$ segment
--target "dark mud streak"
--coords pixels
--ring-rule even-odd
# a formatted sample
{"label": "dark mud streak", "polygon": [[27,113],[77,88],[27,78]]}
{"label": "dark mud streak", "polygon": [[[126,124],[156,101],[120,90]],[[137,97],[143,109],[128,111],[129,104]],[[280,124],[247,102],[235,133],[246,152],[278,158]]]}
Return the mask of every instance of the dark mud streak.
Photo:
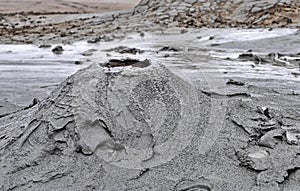
{"label": "dark mud streak", "polygon": [[19,148],[22,149],[22,148],[31,135],[38,129],[43,122],[37,119],[34,119],[34,120],[30,122],[26,129],[28,129],[29,132],[28,133],[24,132],[24,134],[26,134],[24,138],[23,136],[23,140],[22,140]]}
{"label": "dark mud streak", "polygon": [[201,90],[201,92],[210,97],[217,99],[220,98],[218,99],[223,98],[247,98],[252,97],[251,94],[242,92],[240,93],[227,94],[225,95],[217,93],[218,92],[213,92]]}
{"label": "dark mud streak", "polygon": [[68,175],[70,173],[58,173],[50,177],[46,180],[45,181],[41,180],[29,180],[26,182],[22,184],[14,186],[14,187],[7,189],[7,191],[12,191],[18,189],[22,189],[22,187],[23,187],[30,184],[35,183],[33,184],[40,183],[45,183],[55,180],[62,178]]}
{"label": "dark mud streak", "polygon": [[93,125],[95,125],[97,123],[101,124],[102,127],[109,136],[113,139],[114,139],[114,137],[113,133],[104,121],[100,119],[99,119],[95,121],[94,120]]}
{"label": "dark mud streak", "polygon": [[232,79],[231,79],[229,80],[228,80],[226,84],[229,85],[235,85],[239,86],[243,86],[246,84],[244,82],[236,81]]}
{"label": "dark mud streak", "polygon": [[289,180],[289,178],[299,170],[300,170],[300,165],[299,167],[295,167],[291,169],[287,169],[287,171],[286,171],[288,175],[284,177],[284,181],[283,182],[279,182],[279,184],[283,185],[284,184]]}
{"label": "dark mud streak", "polygon": [[151,170],[148,168],[145,169],[140,171],[138,175],[128,180],[136,180],[140,178],[148,172]]}
{"label": "dark mud streak", "polygon": [[23,166],[18,167],[15,169],[9,172],[8,175],[11,174],[15,174],[13,173],[19,172],[32,167],[37,166],[38,166],[38,162],[34,161],[32,163],[23,165]]}
{"label": "dark mud streak", "polygon": [[245,127],[244,126],[240,124],[236,121],[233,119],[229,120],[235,125],[238,127],[239,127],[243,130],[245,130],[243,131],[249,135],[251,135],[251,133],[247,131]]}

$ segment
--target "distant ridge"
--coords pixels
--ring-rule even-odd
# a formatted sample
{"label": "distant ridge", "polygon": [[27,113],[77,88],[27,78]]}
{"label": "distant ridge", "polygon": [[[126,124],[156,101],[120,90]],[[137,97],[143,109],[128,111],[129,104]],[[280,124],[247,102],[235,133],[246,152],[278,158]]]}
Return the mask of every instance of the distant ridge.
{"label": "distant ridge", "polygon": [[223,0],[143,0],[134,8],[134,14],[142,14],[145,19],[166,25],[173,25],[183,27],[238,27],[242,26],[247,27],[285,27],[289,26],[300,27],[300,0]]}

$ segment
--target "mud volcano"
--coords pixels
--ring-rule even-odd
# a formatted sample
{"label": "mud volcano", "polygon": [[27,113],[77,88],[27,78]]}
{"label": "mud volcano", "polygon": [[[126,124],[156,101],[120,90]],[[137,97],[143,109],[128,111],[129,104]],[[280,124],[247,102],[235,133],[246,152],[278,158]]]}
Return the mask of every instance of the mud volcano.
{"label": "mud volcano", "polygon": [[[151,64],[148,60],[141,62],[132,60],[125,65],[126,61],[113,60],[104,67],[97,64],[82,70],[70,77],[47,99],[41,103],[4,117],[0,118],[0,147],[1,155],[0,190],[75,190],[124,190],[132,186],[145,185],[145,180],[139,179],[144,173],[148,173],[158,166],[169,164],[172,159],[179,163],[187,163],[176,157],[188,149],[198,145],[195,134],[201,135],[203,125],[209,109],[210,100],[188,83],[172,73],[161,64]],[[156,169],[149,183],[153,187],[160,189],[170,187],[169,183],[162,183],[163,175],[169,172]],[[124,67],[119,64],[114,67],[113,63],[123,63]],[[131,182],[137,182],[130,186]]]}

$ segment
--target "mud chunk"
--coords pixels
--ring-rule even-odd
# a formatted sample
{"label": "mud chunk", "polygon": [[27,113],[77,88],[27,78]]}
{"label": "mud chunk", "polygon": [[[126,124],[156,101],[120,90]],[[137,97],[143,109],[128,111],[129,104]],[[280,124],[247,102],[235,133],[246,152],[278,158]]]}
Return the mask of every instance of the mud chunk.
{"label": "mud chunk", "polygon": [[86,56],[91,56],[94,54],[92,53],[98,50],[94,49],[89,49],[89,50],[82,52],[81,55]]}
{"label": "mud chunk", "polygon": [[180,49],[172,47],[166,46],[165,46],[158,51],[166,51],[175,52],[179,52],[180,50]]}
{"label": "mud chunk", "polygon": [[41,48],[51,48],[52,46],[48,44],[42,44],[37,47]]}
{"label": "mud chunk", "polygon": [[62,46],[59,45],[57,46],[56,47],[52,49],[52,52],[55,54],[62,54],[64,50]]}
{"label": "mud chunk", "polygon": [[244,61],[252,61],[256,64],[260,64],[269,63],[269,61],[267,59],[263,58],[262,57],[252,53],[243,53],[245,54],[240,54],[238,58]]}
{"label": "mud chunk", "polygon": [[213,47],[220,46],[222,44],[216,43],[212,43],[214,44],[209,45]]}
{"label": "mud chunk", "polygon": [[32,107],[40,103],[41,102],[38,98],[34,98],[32,101],[32,103],[27,107]]}
{"label": "mud chunk", "polygon": [[113,41],[113,38],[111,36],[105,35],[101,35],[99,36],[98,36],[92,39],[87,41],[89,43],[97,43],[103,41],[101,42],[106,42]]}
{"label": "mud chunk", "polygon": [[238,81],[231,79],[229,79],[226,84],[231,85],[244,86],[245,84],[246,83]]}
{"label": "mud chunk", "polygon": [[180,33],[183,34],[189,32],[185,29],[181,29]]}
{"label": "mud chunk", "polygon": [[260,122],[260,127],[258,128],[262,129],[267,130],[275,129],[279,127],[278,121],[277,120],[273,118],[273,119],[268,120]]}
{"label": "mud chunk", "polygon": [[[269,119],[271,119],[273,114],[269,111],[271,111],[268,107],[264,106],[262,107],[257,107],[257,108],[256,112],[262,114]],[[275,120],[274,118],[273,121]],[[271,123],[270,121],[269,123]]]}
{"label": "mud chunk", "polygon": [[290,144],[299,145],[300,143],[300,128],[296,126],[291,126],[293,127],[283,127],[283,128],[286,132],[286,138],[288,143]]}
{"label": "mud chunk", "polygon": [[254,55],[251,53],[242,53],[244,54],[240,54],[238,58],[241,59],[243,59],[248,60],[253,59]]}
{"label": "mud chunk", "polygon": [[145,35],[145,33],[144,32],[140,32],[139,34],[141,38],[142,36],[142,39]]}
{"label": "mud chunk", "polygon": [[52,126],[54,130],[60,130],[64,128],[68,125],[68,123],[72,122],[73,120],[71,116],[67,117],[63,117],[56,119],[52,117],[49,120],[49,121]]}
{"label": "mud chunk", "polygon": [[260,159],[265,158],[269,156],[269,153],[265,150],[257,150],[259,151],[252,152],[247,155],[251,158],[258,159]]}
{"label": "mud chunk", "polygon": [[75,65],[80,65],[84,63],[81,61],[75,61]]}
{"label": "mud chunk", "polygon": [[96,43],[100,42],[101,39],[99,38],[93,38],[93,39],[86,41],[89,43]]}
{"label": "mud chunk", "polygon": [[254,170],[261,171],[265,170],[269,168],[270,168],[271,164],[269,163],[270,159],[270,153],[267,148],[256,146],[248,148],[245,150],[239,150],[237,153],[238,158],[241,163],[241,165]]}
{"label": "mud chunk", "polygon": [[262,107],[262,111],[265,116],[269,118],[271,118],[270,111],[269,113],[269,108],[265,107]]}
{"label": "mud chunk", "polygon": [[282,141],[284,132],[284,130],[280,129],[276,129],[268,132],[260,138],[258,145],[259,143],[259,145],[271,148],[274,148],[278,142],[278,141]]}

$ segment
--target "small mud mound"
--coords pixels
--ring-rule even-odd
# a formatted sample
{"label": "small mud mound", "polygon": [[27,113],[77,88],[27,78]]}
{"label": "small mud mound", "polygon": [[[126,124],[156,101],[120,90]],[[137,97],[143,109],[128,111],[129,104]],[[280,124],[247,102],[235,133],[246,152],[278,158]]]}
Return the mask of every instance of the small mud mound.
{"label": "small mud mound", "polygon": [[[203,132],[201,124],[206,121],[210,100],[188,83],[172,73],[162,65],[156,64],[150,64],[149,60],[144,61],[132,60],[110,60],[110,68],[94,65],[80,71],[66,80],[53,92],[51,96],[39,104],[0,118],[0,190],[122,190],[131,189],[132,185],[124,186],[133,182],[137,186],[143,186],[149,181],[138,178],[144,176],[148,176],[150,168],[168,163],[186,149],[191,143],[195,134]],[[165,186],[160,184],[161,178],[165,176],[158,170],[151,182],[151,187],[161,190]],[[120,68],[120,66],[133,66],[142,63],[148,67],[126,67]]]}

